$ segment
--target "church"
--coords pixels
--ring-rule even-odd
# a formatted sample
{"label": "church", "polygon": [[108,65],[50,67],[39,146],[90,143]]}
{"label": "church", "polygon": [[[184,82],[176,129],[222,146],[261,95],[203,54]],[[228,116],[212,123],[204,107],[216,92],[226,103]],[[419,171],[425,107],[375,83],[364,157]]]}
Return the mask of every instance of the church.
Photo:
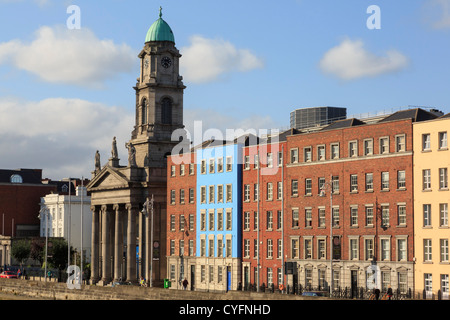
{"label": "church", "polygon": [[140,74],[134,88],[136,96],[135,117],[135,125],[131,133],[131,140],[124,145],[128,150],[128,165],[121,165],[117,150],[117,144],[114,137],[112,144],[111,156],[102,167],[98,151],[95,158],[95,170],[92,174],[92,178],[87,188],[91,195],[92,226],[91,281],[100,285],[105,285],[119,281],[136,282],[142,277],[155,286],[160,284],[166,276],[167,271],[165,254],[166,250],[167,169],[167,157],[175,146],[183,143],[184,139],[172,139],[172,133],[180,129],[183,133],[183,95],[185,87],[179,72],[179,60],[181,56],[175,45],[174,35],[170,27],[162,18],[162,12],[160,8],[159,17],[148,30],[144,46],[138,57],[140,61]]}

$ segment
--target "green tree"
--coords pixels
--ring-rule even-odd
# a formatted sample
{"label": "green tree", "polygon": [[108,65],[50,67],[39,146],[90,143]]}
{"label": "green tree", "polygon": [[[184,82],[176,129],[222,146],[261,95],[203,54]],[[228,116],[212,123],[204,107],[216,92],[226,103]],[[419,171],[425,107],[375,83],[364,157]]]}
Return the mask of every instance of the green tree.
{"label": "green tree", "polygon": [[49,252],[48,263],[59,270],[64,270],[67,264],[67,259],[68,247],[67,242],[63,239],[52,239],[51,242],[51,250],[49,247]]}
{"label": "green tree", "polygon": [[29,258],[31,249],[30,248],[30,243],[29,241],[25,239],[20,239],[22,240],[13,241],[12,245],[11,246],[11,254],[13,258],[14,258],[22,265],[25,260]]}
{"label": "green tree", "polygon": [[41,238],[33,238],[31,242],[31,248],[30,257],[31,259],[39,261],[41,266],[42,266],[45,259],[45,241]]}

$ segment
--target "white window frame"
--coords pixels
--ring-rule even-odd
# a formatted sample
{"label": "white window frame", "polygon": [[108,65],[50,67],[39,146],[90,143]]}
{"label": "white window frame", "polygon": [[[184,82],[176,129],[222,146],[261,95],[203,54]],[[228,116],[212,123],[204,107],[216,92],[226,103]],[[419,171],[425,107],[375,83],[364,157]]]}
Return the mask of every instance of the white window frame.
{"label": "white window frame", "polygon": [[201,162],[201,174],[205,174],[207,173],[206,164],[206,159],[202,159]]}
{"label": "white window frame", "polygon": [[233,163],[232,162],[232,156],[227,156],[226,159],[226,172],[231,172],[232,170]]}
{"label": "white window frame", "polygon": [[395,143],[396,148],[395,151],[398,152],[405,152],[406,150],[406,135],[404,134],[400,134],[395,136]]}
{"label": "white window frame", "polygon": [[448,190],[448,168],[439,168],[439,189],[442,190]]}
{"label": "white window frame", "polygon": [[380,137],[379,140],[379,153],[382,154],[388,154],[390,153],[389,142],[389,136],[384,136],[386,137]]}
{"label": "white window frame", "polygon": [[312,147],[310,146],[306,146],[308,147],[304,147],[303,150],[304,162],[312,162]]}
{"label": "white window frame", "polygon": [[350,192],[358,192],[358,175],[356,174],[351,174],[350,177]]}
{"label": "white window frame", "polygon": [[390,181],[390,176],[389,171],[383,171],[385,172],[381,172],[381,190],[386,191],[387,191],[391,188],[389,187]]}
{"label": "white window frame", "polygon": [[431,135],[428,133],[424,134],[422,134],[422,151],[430,151],[431,149]]}
{"label": "white window frame", "polygon": [[296,163],[298,163],[298,148],[291,148],[290,151],[290,160],[291,164]]}
{"label": "white window frame", "polygon": [[352,140],[354,141],[349,141],[348,145],[349,151],[348,150],[349,155],[347,156],[352,157],[357,157],[358,155],[358,141],[356,140]]}
{"label": "white window frame", "polygon": [[431,190],[431,170],[429,169],[425,169],[423,170],[422,171],[422,190],[426,191]]}
{"label": "white window frame", "polygon": [[439,132],[439,150],[444,150],[448,149],[448,138],[447,131],[443,131],[445,132]]}
{"label": "white window frame", "polygon": [[331,143],[330,146],[330,159],[339,159],[340,157],[340,148],[339,143]]}
{"label": "white window frame", "polygon": [[363,142],[363,150],[364,156],[368,156],[373,155],[373,139],[371,138],[367,139],[364,139]]}
{"label": "white window frame", "polygon": [[326,159],[326,146],[324,145],[318,145],[317,148],[317,161],[325,161]]}

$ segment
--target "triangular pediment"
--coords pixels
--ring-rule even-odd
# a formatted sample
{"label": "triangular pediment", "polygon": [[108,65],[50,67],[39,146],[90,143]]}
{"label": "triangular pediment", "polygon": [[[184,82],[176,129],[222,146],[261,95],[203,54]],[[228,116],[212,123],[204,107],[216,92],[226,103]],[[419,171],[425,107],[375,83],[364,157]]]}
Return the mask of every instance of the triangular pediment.
{"label": "triangular pediment", "polygon": [[348,269],[353,270],[361,269],[360,268],[360,266],[356,264],[351,264],[353,265],[349,265],[348,268]]}
{"label": "triangular pediment", "polygon": [[391,268],[389,266],[383,265],[385,266],[381,266],[380,269],[382,271],[391,271]]}
{"label": "triangular pediment", "polygon": [[102,170],[98,173],[96,175],[87,186],[88,190],[89,191],[107,189],[127,188],[129,185],[129,180],[124,176],[109,166],[104,166]]}
{"label": "triangular pediment", "polygon": [[399,272],[407,272],[411,269],[408,269],[408,268],[404,266],[401,266],[397,268],[396,271]]}

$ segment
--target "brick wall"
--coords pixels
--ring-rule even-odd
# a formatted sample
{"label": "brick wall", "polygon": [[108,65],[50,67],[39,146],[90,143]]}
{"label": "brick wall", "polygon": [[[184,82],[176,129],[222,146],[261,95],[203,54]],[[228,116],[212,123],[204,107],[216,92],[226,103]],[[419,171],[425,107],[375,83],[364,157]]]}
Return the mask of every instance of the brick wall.
{"label": "brick wall", "polygon": [[40,207],[40,198],[52,192],[56,192],[56,186],[52,185],[11,184],[0,184],[0,232],[4,232],[5,236],[12,236],[12,219],[14,219],[14,236],[17,236],[17,225],[34,225],[39,226],[40,222],[38,218]]}
{"label": "brick wall", "polygon": [[[252,146],[244,148],[244,157],[249,156],[249,167],[243,169],[243,200],[245,196],[245,185],[249,186],[248,196],[249,200],[243,202],[243,220],[242,224],[243,228],[243,241],[242,245],[244,272],[244,285],[249,283],[257,285],[258,281],[255,277],[255,269],[258,265],[258,259],[255,253],[255,246],[258,241],[258,228],[259,230],[259,266],[260,264],[259,281],[260,285],[268,283],[268,270],[271,269],[274,283],[278,283],[277,278],[277,270],[282,268],[282,263],[281,256],[278,255],[278,240],[281,239],[281,231],[278,224],[278,215],[282,208],[282,203],[281,198],[278,198],[278,182],[281,182],[282,168],[278,166],[278,158],[283,146],[285,156],[286,152],[285,142],[282,142],[278,145],[260,145],[258,151],[258,146]],[[259,175],[259,210],[260,214],[259,221],[255,220],[255,215],[258,210],[258,202],[255,198],[255,186],[258,182],[258,173]],[[272,165],[270,169],[268,162],[267,156],[270,152],[272,155]],[[255,159],[259,151],[260,169],[258,170]],[[268,198],[268,187],[271,183],[272,191],[272,196]],[[248,247],[249,255],[246,255],[246,241],[248,241]],[[268,246],[270,240],[271,242],[271,252],[270,254]],[[248,229],[245,224],[249,225]]]}
{"label": "brick wall", "polygon": [[[325,197],[319,196],[319,178],[325,178],[325,181],[330,181],[332,176],[339,177],[339,192],[333,194],[333,207],[339,207],[339,226],[333,228],[333,234],[341,237],[341,259],[348,260],[350,251],[348,237],[358,236],[359,260],[364,260],[364,236],[371,235],[376,236],[374,243],[376,256],[380,259],[378,238],[384,236],[391,239],[390,254],[390,261],[397,261],[397,244],[395,240],[397,236],[407,236],[407,261],[413,261],[413,235],[412,170],[412,125],[410,119],[392,122],[361,126],[294,136],[288,139],[287,149],[299,148],[299,162],[295,164],[288,164],[286,175],[286,253],[291,257],[291,251],[289,238],[293,236],[330,236],[330,193],[328,189]],[[396,135],[406,135],[406,152],[395,152]],[[381,205],[389,205],[389,227],[382,228]],[[373,227],[365,224],[365,207],[373,205],[374,215]],[[379,140],[383,137],[389,138],[389,153],[380,155]],[[358,157],[349,158],[349,141],[356,141],[358,145]],[[364,139],[373,139],[373,154],[364,156]],[[406,222],[398,223],[398,204],[406,206]],[[405,171],[405,188],[397,188],[397,171]],[[381,189],[381,172],[389,172],[389,189]],[[303,162],[303,149],[312,146],[312,161],[308,163]],[[299,227],[292,227],[292,208],[299,208]],[[317,161],[317,145],[325,145],[325,161]],[[325,208],[325,227],[319,227],[318,211],[319,207]],[[331,159],[331,146],[334,142],[339,144],[339,159]],[[357,223],[350,223],[350,206],[358,208]],[[366,173],[373,173],[373,188],[366,191]],[[291,196],[291,180],[298,180],[298,196]],[[305,208],[312,210],[311,226],[306,226]],[[305,179],[312,179],[311,194],[305,195]],[[357,191],[351,192],[351,175],[357,175]],[[299,241],[299,256],[304,257],[304,241]],[[317,259],[318,252],[313,248],[317,244],[313,243],[312,259]],[[329,259],[329,250],[327,250],[327,259]]]}
{"label": "brick wall", "polygon": [[[186,161],[180,164],[178,163],[180,159],[176,156],[172,156],[168,157],[167,186],[167,250],[166,255],[170,255],[170,240],[175,240],[175,255],[179,255],[180,250],[179,246],[180,240],[184,240],[184,255],[189,255],[189,240],[194,240],[194,256],[195,254],[196,222],[196,165],[193,166],[194,174],[190,174],[189,169],[189,164],[195,164],[195,153],[192,153],[189,158],[190,162]],[[180,221],[182,215],[185,219],[185,228],[180,231]],[[193,189],[194,193],[193,202],[189,202],[189,189]],[[180,190],[184,190],[184,203],[180,203]],[[172,189],[175,193],[175,202],[171,203],[171,193]],[[172,215],[175,219],[175,227],[171,226],[171,219]],[[189,223],[189,216],[193,214],[193,223]],[[184,174],[181,173],[181,166],[184,166]],[[172,167],[175,168],[174,176],[172,173]]]}

